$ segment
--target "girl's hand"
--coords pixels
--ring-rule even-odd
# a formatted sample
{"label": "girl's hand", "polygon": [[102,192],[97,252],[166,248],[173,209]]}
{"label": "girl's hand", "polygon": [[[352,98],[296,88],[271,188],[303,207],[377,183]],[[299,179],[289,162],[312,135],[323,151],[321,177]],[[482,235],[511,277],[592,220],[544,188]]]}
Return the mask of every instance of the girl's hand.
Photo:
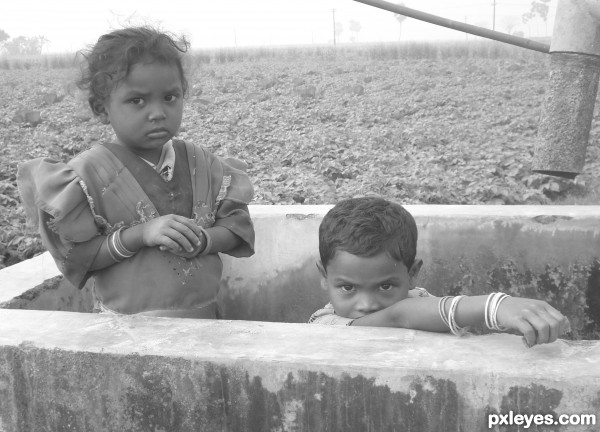
{"label": "girl's hand", "polygon": [[570,325],[568,319],[557,310],[544,301],[524,298],[508,297],[502,301],[498,309],[497,316],[498,322],[501,326],[518,331],[524,336],[523,338],[528,347],[532,347],[533,345],[553,342],[559,337],[570,330]]}
{"label": "girl's hand", "polygon": [[142,236],[143,244],[149,247],[158,246],[163,250],[168,250],[173,253],[180,254],[191,253],[199,249],[206,240],[200,229],[193,220],[179,215],[170,214],[153,219],[141,225],[142,227]]}

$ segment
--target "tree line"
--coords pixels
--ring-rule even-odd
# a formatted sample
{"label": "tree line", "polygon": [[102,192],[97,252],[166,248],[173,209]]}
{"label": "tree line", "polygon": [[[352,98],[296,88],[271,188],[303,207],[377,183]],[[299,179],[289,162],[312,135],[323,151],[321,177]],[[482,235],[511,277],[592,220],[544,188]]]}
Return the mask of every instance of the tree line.
{"label": "tree line", "polygon": [[19,36],[11,38],[9,34],[4,31],[5,30],[0,29],[0,54],[15,55],[40,55],[44,46],[48,41],[44,36],[35,36],[31,37]]}

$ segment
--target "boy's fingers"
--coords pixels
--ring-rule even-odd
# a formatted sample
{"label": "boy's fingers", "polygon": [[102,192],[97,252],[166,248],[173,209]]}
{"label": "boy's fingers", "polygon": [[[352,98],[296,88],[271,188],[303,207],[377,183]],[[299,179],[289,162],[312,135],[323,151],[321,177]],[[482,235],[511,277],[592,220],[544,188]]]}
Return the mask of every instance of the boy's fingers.
{"label": "boy's fingers", "polygon": [[517,328],[520,333],[523,334],[523,338],[525,342],[528,347],[532,347],[536,342],[536,333],[534,329],[526,319],[520,319],[517,323]]}
{"label": "boy's fingers", "polygon": [[547,311],[553,318],[555,318],[558,323],[558,336],[559,336],[570,331],[570,324],[568,318],[554,308],[550,306]]}
{"label": "boy's fingers", "polygon": [[548,343],[550,336],[550,326],[547,321],[537,314],[531,311],[530,313],[526,318],[535,330],[537,334],[537,338],[536,343],[539,344]]}

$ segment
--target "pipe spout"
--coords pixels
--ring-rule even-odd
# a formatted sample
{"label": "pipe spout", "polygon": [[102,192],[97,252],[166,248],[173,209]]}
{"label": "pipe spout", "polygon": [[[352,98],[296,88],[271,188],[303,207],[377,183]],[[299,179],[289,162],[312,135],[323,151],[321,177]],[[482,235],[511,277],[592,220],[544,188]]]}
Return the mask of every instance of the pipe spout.
{"label": "pipe spout", "polygon": [[533,170],[540,173],[574,179],[583,170],[600,74],[600,0],[560,0],[558,5],[550,50],[550,71],[545,102],[543,106],[533,158]]}

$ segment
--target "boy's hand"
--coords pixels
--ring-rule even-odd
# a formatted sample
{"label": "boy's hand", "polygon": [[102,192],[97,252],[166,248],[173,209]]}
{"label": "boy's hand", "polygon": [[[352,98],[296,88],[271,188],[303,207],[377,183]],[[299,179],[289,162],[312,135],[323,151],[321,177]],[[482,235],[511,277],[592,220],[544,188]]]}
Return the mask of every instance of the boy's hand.
{"label": "boy's hand", "polygon": [[538,344],[553,342],[559,337],[570,330],[570,325],[568,319],[557,310],[544,301],[532,299],[509,297],[502,301],[498,309],[497,316],[498,322],[501,326],[518,331],[524,336],[523,338],[528,347]]}
{"label": "boy's hand", "polygon": [[159,246],[161,250],[168,250],[173,253],[181,255],[188,253],[192,253],[200,248],[206,241],[200,229],[193,220],[179,215],[170,214],[153,219],[143,224],[142,237],[144,245],[150,247]]}

